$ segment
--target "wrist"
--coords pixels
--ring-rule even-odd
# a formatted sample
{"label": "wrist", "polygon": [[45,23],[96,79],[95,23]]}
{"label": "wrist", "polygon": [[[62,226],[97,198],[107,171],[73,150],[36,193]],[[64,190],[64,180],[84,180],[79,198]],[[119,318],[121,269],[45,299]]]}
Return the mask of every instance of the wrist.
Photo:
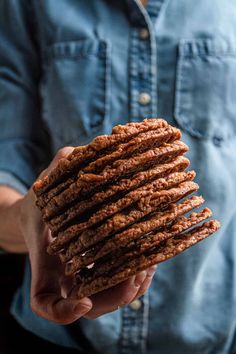
{"label": "wrist", "polygon": [[21,199],[15,202],[14,206],[12,211],[15,217],[16,222],[16,226],[21,239],[26,243],[25,237],[24,226],[23,228],[24,222],[23,214],[24,204],[24,198]]}

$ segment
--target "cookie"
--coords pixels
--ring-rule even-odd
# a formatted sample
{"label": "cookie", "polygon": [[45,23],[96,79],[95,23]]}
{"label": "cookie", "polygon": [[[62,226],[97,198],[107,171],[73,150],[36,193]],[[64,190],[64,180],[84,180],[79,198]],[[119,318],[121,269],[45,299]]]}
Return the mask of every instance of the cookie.
{"label": "cookie", "polygon": [[[122,261],[122,253],[125,253],[127,258],[127,253],[130,252],[134,255],[143,253],[145,249],[158,244],[162,241],[174,236],[175,236],[208,218],[212,216],[212,213],[207,207],[201,211],[197,213],[196,212],[192,213],[189,217],[181,216],[176,219],[170,225],[161,224],[159,220],[159,227],[156,227],[157,223],[156,216],[151,218],[147,221],[140,222],[135,225],[121,234],[117,234],[112,237],[101,245],[98,245],[94,248],[83,254],[73,257],[72,262],[68,263],[66,269],[66,274],[70,275],[79,270],[110,254],[110,257],[114,260],[119,252],[119,261]],[[163,231],[155,231],[160,229],[162,226]]]}
{"label": "cookie", "polygon": [[[161,129],[157,130],[153,130],[138,134],[138,135],[127,142],[122,144],[118,144],[115,150],[112,150],[111,152],[94,159],[92,162],[88,163],[90,161],[88,158],[85,160],[87,164],[80,165],[80,173],[98,173],[103,170],[106,166],[110,164],[114,161],[118,159],[123,159],[151,148],[157,147],[166,142],[171,142],[177,139],[180,139],[181,135],[179,130],[171,127]],[[70,184],[66,181],[60,183],[55,187],[46,193],[41,194],[38,199],[37,204],[41,208],[45,206],[54,196],[59,194],[62,191]],[[72,183],[72,181],[76,181],[76,176],[69,178],[69,183]]]}
{"label": "cookie", "polygon": [[127,159],[115,161],[112,165],[107,166],[100,174],[88,173],[81,174],[77,182],[71,184],[70,187],[52,199],[43,210],[43,216],[48,219],[58,214],[71,206],[71,204],[87,196],[92,194],[109,183],[114,183],[119,180],[156,165],[162,163],[166,163],[172,160],[176,157],[184,154],[188,149],[184,143],[178,141],[171,144],[163,144],[163,146],[149,150],[143,153]]}
{"label": "cookie", "polygon": [[[144,216],[155,210],[162,204],[167,204],[175,202],[187,195],[197,190],[199,186],[195,183],[190,181],[181,183],[178,187],[171,188],[168,190],[159,191],[151,193],[138,193],[137,204],[136,206],[137,210],[144,214]],[[105,211],[103,215],[101,210],[90,217],[89,220],[71,226],[65,230],[57,234],[55,239],[50,245],[49,250],[57,251],[64,247],[64,245],[74,238],[83,231],[88,228],[95,225],[104,220],[104,218],[109,218]],[[112,213],[115,214],[116,212],[112,210]],[[127,218],[129,221],[129,212]],[[132,214],[132,208],[131,211]]]}
{"label": "cookie", "polygon": [[65,225],[80,214],[81,214],[96,206],[98,207],[109,200],[118,198],[124,195],[130,191],[143,185],[155,179],[160,178],[167,176],[172,173],[177,172],[181,172],[185,170],[189,165],[189,160],[181,155],[171,162],[166,164],[162,164],[144,171],[139,172],[135,174],[130,178],[122,179],[115,184],[110,185],[105,189],[101,191],[96,193],[89,198],[78,202],[64,212],[62,214],[51,219],[44,217],[44,221],[47,221],[51,228],[56,227],[58,231]]}
{"label": "cookie", "polygon": [[[164,190],[172,188],[178,185],[183,182],[193,180],[195,176],[195,171],[190,171],[186,173],[182,172],[178,172],[171,174],[165,178],[156,179],[152,182],[146,184],[134,190],[129,192],[122,197],[122,195],[118,195],[119,199],[114,201],[108,199],[107,202],[102,205],[101,204],[97,206],[96,203],[93,207],[93,214],[90,218],[91,223],[98,223],[106,219],[116,213],[128,207],[138,201],[142,197],[144,197],[153,193],[156,191]],[[77,217],[77,220],[81,218],[81,214],[78,209],[74,208],[74,209],[70,215],[69,222],[75,224]],[[58,229],[57,227],[49,223],[53,236],[57,236]],[[66,223],[61,222],[59,227],[62,228]],[[71,216],[74,215],[74,218]]]}
{"label": "cookie", "polygon": [[[68,157],[62,159],[49,175],[34,184],[34,190],[37,197],[36,203],[41,211],[43,220],[51,229],[52,241],[47,248],[49,254],[57,255],[65,266],[66,275],[74,277],[76,284],[80,284],[79,297],[88,296],[119,283],[128,277],[154,264],[167,260],[215,232],[220,226],[216,220],[204,221],[213,214],[207,207],[197,213],[192,210],[203,204],[203,198],[197,196],[187,197],[200,187],[194,182],[195,171],[184,172],[190,161],[183,156],[189,149],[181,140],[181,132],[162,119],[149,119],[142,122],[134,122],[114,127],[111,135],[99,136],[86,146],[76,147]],[[183,215],[191,211],[189,216]]]}
{"label": "cookie", "polygon": [[127,126],[118,126],[113,128],[112,135],[108,135],[100,136],[96,137],[91,143],[85,146],[80,146],[75,148],[73,152],[67,157],[60,160],[58,164],[50,173],[50,175],[46,176],[42,179],[35,182],[34,185],[34,191],[37,197],[44,193],[54,186],[69,175],[75,171],[79,170],[79,168],[89,161],[98,156],[102,152],[105,154],[113,148],[115,148],[118,144],[126,142],[140,133],[150,131],[148,130],[167,128],[169,125],[165,120],[161,119],[146,119],[140,123],[132,123]]}
{"label": "cookie", "polygon": [[114,272],[108,272],[103,275],[91,280],[88,278],[82,283],[78,274],[77,282],[79,286],[78,294],[78,298],[81,299],[84,297],[89,296],[118,284],[132,276],[154,265],[162,262],[174,257],[175,256],[186,250],[190,247],[203,240],[218,230],[220,226],[219,222],[215,220],[208,221],[203,226],[197,227],[191,231],[175,238],[170,238],[160,246],[152,248],[147,252],[127,262],[113,271]]}
{"label": "cookie", "polygon": [[[85,252],[88,248],[92,248],[100,242],[113,235],[113,240],[131,238],[136,233],[139,235],[155,228],[159,228],[167,224],[181,215],[190,211],[195,208],[199,207],[204,201],[203,197],[194,196],[177,204],[175,203],[166,207],[164,211],[158,211],[150,210],[150,216],[147,218],[147,214],[139,210],[133,209],[128,216],[124,213],[118,213],[97,228],[93,228],[85,231],[64,250],[59,254],[62,261],[65,262],[69,261],[71,258],[77,254]],[[102,246],[106,251],[106,247],[103,242]],[[109,248],[109,243],[107,247]]]}

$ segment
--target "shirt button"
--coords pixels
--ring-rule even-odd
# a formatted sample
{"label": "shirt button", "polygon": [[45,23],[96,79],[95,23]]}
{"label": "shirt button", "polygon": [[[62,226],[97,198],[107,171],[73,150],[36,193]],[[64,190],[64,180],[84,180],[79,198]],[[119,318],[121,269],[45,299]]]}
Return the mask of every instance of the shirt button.
{"label": "shirt button", "polygon": [[151,96],[147,93],[143,92],[145,93],[141,93],[139,96],[139,103],[143,105],[145,105],[149,104],[151,100]]}
{"label": "shirt button", "polygon": [[147,28],[142,28],[139,33],[139,37],[144,40],[148,38],[149,36],[149,32]]}
{"label": "shirt button", "polygon": [[130,306],[132,310],[138,311],[141,307],[142,306],[142,302],[138,299],[136,300],[132,302],[131,302],[129,306]]}

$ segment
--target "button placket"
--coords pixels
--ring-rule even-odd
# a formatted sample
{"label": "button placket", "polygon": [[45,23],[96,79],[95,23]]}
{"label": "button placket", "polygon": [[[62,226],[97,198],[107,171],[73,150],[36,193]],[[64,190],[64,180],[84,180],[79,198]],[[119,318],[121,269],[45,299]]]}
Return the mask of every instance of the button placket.
{"label": "button placket", "polygon": [[151,102],[151,98],[150,94],[146,93],[147,92],[142,92],[141,94],[140,92],[139,99],[139,103],[142,105],[146,105],[150,103]]}
{"label": "button placket", "polygon": [[[146,11],[138,4],[138,0],[127,0],[130,5],[130,18],[133,25],[133,29],[131,29],[130,50],[130,65],[129,70],[130,88],[129,96],[130,108],[130,116],[131,120],[139,120],[145,117],[153,117],[157,116],[157,90],[156,67],[157,63],[156,56],[156,42],[153,25]],[[134,301],[128,306],[122,307],[122,321],[119,354],[147,354],[147,346],[149,303],[149,295],[147,292],[142,298]]]}
{"label": "button placket", "polygon": [[119,354],[131,354],[135,353],[140,354],[146,354],[146,342],[148,327],[149,303],[149,297],[148,293],[141,298],[134,301],[129,305],[122,308],[122,331],[120,341],[120,345]]}
{"label": "button placket", "polygon": [[149,32],[148,28],[144,28],[146,27],[142,28],[139,32],[139,37],[143,40],[145,40],[149,38]]}
{"label": "button placket", "polygon": [[140,38],[140,29],[134,28],[132,34],[130,54],[130,69],[131,73],[130,78],[130,111],[131,119],[138,119],[152,116],[152,99],[151,94],[152,88],[151,65],[151,53],[149,33],[147,28],[148,35],[146,40]]}

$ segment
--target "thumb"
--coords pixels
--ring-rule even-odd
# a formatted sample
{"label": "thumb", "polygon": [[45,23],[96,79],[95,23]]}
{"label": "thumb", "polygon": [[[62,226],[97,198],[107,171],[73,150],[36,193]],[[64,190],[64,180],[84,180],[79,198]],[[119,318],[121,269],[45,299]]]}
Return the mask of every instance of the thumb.
{"label": "thumb", "polygon": [[66,146],[57,151],[57,152],[53,159],[49,165],[47,169],[47,173],[49,172],[54,168],[55,168],[58,163],[59,160],[67,157],[74,149],[74,147],[68,146]]}
{"label": "thumb", "polygon": [[41,173],[38,178],[39,179],[41,179],[50,173],[57,165],[59,161],[60,160],[67,157],[69,154],[73,152],[74,148],[75,147],[67,146],[66,146],[57,151],[57,152],[53,159],[50,163],[48,167],[43,171]]}
{"label": "thumb", "polygon": [[43,231],[45,226],[43,222],[42,224],[42,219],[40,210],[36,207],[36,202],[37,198],[35,192],[35,188],[37,189],[41,184],[41,180],[45,178],[47,178],[48,174],[55,168],[59,161],[59,160],[64,158],[68,156],[74,149],[74,147],[68,146],[58,150],[58,151],[48,167],[44,170],[43,170],[29,190],[25,197],[22,199],[24,199],[23,208],[21,208],[21,220],[20,224],[26,224],[27,219],[29,219],[29,214],[24,212],[23,213],[23,209],[27,211],[31,211],[31,215],[33,209],[34,213],[34,214],[36,218],[32,218],[33,222],[38,221],[37,226],[38,226],[37,231],[38,233],[40,229],[42,233]]}
{"label": "thumb", "polygon": [[63,298],[57,294],[53,293],[42,293],[35,296],[31,299],[31,307],[33,312],[39,316],[56,323],[65,325],[73,322],[77,320],[90,311],[92,307],[92,301],[88,298],[84,298],[80,300],[73,298]]}

